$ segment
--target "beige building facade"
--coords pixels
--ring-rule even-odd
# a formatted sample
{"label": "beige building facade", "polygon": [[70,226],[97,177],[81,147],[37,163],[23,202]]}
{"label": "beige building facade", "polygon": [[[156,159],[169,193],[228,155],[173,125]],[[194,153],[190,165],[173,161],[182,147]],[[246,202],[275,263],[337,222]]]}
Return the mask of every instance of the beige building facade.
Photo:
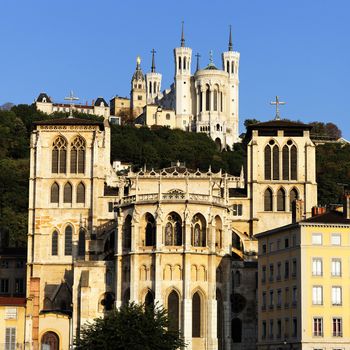
{"label": "beige building facade", "polygon": [[257,235],[259,243],[258,314],[258,349],[322,349],[326,350],[343,349],[348,349],[350,342],[348,305],[349,301],[349,253],[348,236],[350,221],[347,209],[344,213],[336,211],[330,212],[303,220],[299,222],[268,231]]}
{"label": "beige building facade", "polygon": [[[299,123],[285,124],[275,121],[250,127],[247,133],[247,175],[233,176],[220,172],[191,170],[179,162],[166,169],[145,169],[120,175],[112,168],[110,158],[110,131],[108,121],[103,123],[72,118],[36,122],[31,139],[31,157],[28,246],[26,340],[30,349],[37,349],[44,344],[55,344],[57,349],[68,349],[73,337],[78,336],[82,325],[129,301],[164,305],[172,316],[171,326],[181,331],[190,350],[255,349],[256,333],[256,281],[257,233],[292,221],[292,214],[289,202],[299,199],[313,206],[316,200],[316,184],[309,168],[314,160],[314,149],[309,138],[308,127]],[[268,178],[268,164],[272,173],[274,168],[279,166],[281,176],[286,173],[293,174],[287,179]],[[266,149],[278,143],[278,155],[272,159]],[[265,197],[266,189],[276,192],[277,196]],[[283,145],[288,145],[288,162],[284,161],[286,154]],[[309,160],[307,170],[304,163],[306,155]],[[281,187],[285,192],[284,197],[278,194]],[[305,210],[300,214],[308,217],[309,211]],[[292,200],[290,193],[293,189],[295,196]],[[295,145],[296,153],[290,150]]]}

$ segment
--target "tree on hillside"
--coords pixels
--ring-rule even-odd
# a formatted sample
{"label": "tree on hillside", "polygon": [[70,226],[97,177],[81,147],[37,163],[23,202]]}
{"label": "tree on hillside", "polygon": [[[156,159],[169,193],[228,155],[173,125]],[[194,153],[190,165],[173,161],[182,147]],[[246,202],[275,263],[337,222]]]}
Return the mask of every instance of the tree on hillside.
{"label": "tree on hillside", "polygon": [[341,130],[333,123],[313,122],[309,124],[313,127],[311,133],[311,137],[319,138],[338,139],[342,136]]}
{"label": "tree on hillside", "polygon": [[103,318],[96,318],[93,323],[89,323],[82,328],[80,335],[75,341],[76,350],[122,350],[126,349],[139,350],[174,350],[185,346],[178,330],[169,330],[169,322],[166,309],[150,306],[143,306],[131,303],[109,313]]}

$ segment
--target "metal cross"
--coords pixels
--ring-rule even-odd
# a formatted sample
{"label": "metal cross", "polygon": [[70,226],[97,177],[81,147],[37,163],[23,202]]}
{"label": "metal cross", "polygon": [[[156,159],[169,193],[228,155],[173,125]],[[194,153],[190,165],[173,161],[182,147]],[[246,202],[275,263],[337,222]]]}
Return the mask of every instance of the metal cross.
{"label": "metal cross", "polygon": [[197,59],[197,65],[196,70],[199,70],[199,60],[201,56],[198,52],[195,56]]}
{"label": "metal cross", "polygon": [[275,120],[280,120],[280,116],[279,105],[284,105],[287,103],[285,102],[279,101],[279,97],[277,96],[276,95],[275,101],[270,102],[271,105],[276,105],[276,111]]}
{"label": "metal cross", "polygon": [[74,106],[73,101],[79,100],[79,98],[74,96],[73,91],[70,91],[70,95],[69,96],[64,98],[64,100],[69,100],[70,102],[70,113],[68,118],[73,118],[73,113],[72,115],[73,108]]}
{"label": "metal cross", "polygon": [[213,62],[213,52],[211,49],[209,53],[210,59],[209,57],[210,60],[211,65]]}

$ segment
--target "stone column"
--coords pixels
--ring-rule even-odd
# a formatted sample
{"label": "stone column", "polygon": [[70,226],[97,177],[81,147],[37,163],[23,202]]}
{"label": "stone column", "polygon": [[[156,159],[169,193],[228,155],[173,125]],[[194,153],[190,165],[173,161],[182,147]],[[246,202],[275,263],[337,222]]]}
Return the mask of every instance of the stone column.
{"label": "stone column", "polygon": [[[217,329],[217,312],[216,289],[216,257],[213,253],[208,256],[208,289],[207,312],[207,330],[208,350],[218,350]],[[214,247],[215,250],[215,244]]]}
{"label": "stone column", "polygon": [[132,301],[138,303],[139,301],[139,262],[138,255],[137,253],[136,255],[139,236],[139,224],[137,223],[133,223],[135,224],[132,224],[131,232],[132,240],[131,250],[130,263],[130,301]]}
{"label": "stone column", "polygon": [[122,244],[123,228],[123,224],[124,218],[119,216],[118,220],[117,235],[116,245],[115,264],[115,292],[116,298],[115,305],[118,309],[121,306],[122,302],[122,257],[123,249]]}
{"label": "stone column", "polygon": [[162,219],[159,215],[157,218],[156,245],[156,251],[154,255],[154,281],[152,281],[154,286],[155,298],[155,304],[162,306],[164,302],[162,296],[162,280],[163,280],[162,276],[161,253],[162,248],[163,244]]}

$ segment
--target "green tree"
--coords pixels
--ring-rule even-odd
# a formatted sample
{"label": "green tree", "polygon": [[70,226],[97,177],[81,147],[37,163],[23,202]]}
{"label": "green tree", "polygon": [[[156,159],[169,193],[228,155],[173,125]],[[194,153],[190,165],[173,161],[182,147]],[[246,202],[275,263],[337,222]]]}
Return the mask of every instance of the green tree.
{"label": "green tree", "polygon": [[155,307],[147,307],[131,303],[109,313],[103,318],[98,318],[84,326],[80,333],[80,337],[76,338],[75,343],[77,350],[123,350],[127,349],[138,350],[174,350],[186,346],[178,331],[172,331],[168,330],[169,323],[166,309]]}

